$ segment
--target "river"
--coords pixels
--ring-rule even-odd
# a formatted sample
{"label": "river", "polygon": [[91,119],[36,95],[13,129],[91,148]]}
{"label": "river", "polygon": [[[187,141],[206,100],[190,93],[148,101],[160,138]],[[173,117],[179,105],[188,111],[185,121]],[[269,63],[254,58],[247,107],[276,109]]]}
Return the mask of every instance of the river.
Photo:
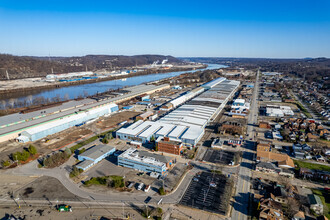
{"label": "river", "polygon": [[7,108],[14,100],[15,104],[15,107],[27,106],[31,104],[33,100],[39,99],[40,103],[41,101],[47,99],[52,100],[55,98],[63,100],[66,99],[73,99],[79,97],[84,97],[104,92],[111,90],[125,87],[130,86],[138,85],[144,83],[150,82],[172,77],[177,76],[184,73],[191,73],[202,70],[213,69],[217,69],[227,67],[223,65],[213,64],[208,64],[208,67],[206,69],[202,69],[187,71],[183,71],[163,73],[154,74],[138,76],[122,79],[105,81],[87,84],[83,84],[51,89],[47,90],[34,91],[30,91],[23,94],[13,94],[13,96],[9,95],[4,99],[1,100],[1,104],[0,108],[4,109],[4,104],[5,104],[2,100],[6,102]]}

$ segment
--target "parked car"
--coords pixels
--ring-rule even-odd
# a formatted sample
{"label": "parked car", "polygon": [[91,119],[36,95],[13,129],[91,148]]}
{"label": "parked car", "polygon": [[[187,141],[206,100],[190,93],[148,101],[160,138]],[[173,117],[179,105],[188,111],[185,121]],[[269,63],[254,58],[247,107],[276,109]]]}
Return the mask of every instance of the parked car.
{"label": "parked car", "polygon": [[144,191],[147,192],[150,190],[150,185],[146,185]]}
{"label": "parked car", "polygon": [[142,189],[144,185],[143,183],[140,183],[137,188],[138,190],[142,190]]}
{"label": "parked car", "polygon": [[133,182],[132,182],[128,185],[127,189],[128,187],[129,189],[133,187],[135,183]]}

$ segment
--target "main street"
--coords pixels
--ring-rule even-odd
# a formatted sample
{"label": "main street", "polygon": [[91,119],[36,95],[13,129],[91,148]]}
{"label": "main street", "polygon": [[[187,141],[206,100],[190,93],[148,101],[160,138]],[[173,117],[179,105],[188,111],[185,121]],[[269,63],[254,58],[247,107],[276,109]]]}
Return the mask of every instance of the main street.
{"label": "main street", "polygon": [[246,220],[249,215],[250,193],[251,179],[254,160],[255,127],[253,127],[257,124],[258,112],[258,99],[257,101],[258,96],[259,84],[258,82],[259,78],[259,70],[258,70],[252,98],[251,102],[250,111],[248,118],[247,133],[246,142],[242,148],[243,153],[242,160],[239,170],[238,175],[238,179],[236,187],[236,194],[234,198],[235,200],[233,206],[232,219],[239,220]]}

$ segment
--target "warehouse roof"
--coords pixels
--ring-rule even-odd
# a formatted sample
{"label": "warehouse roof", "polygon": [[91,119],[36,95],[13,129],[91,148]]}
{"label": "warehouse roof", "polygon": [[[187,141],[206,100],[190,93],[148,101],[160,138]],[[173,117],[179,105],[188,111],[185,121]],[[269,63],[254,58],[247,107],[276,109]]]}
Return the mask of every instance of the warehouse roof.
{"label": "warehouse roof", "polygon": [[80,162],[76,165],[77,168],[85,170],[92,164],[93,164],[93,161],[89,160],[84,160]]}
{"label": "warehouse roof", "polygon": [[216,79],[215,79],[209,82],[202,85],[202,87],[207,88],[212,88],[220,83],[226,79],[226,78],[221,77]]}
{"label": "warehouse roof", "polygon": [[112,150],[116,148],[113,147],[108,145],[97,145],[88,149],[79,156],[82,156],[87,157],[93,160],[95,160]]}
{"label": "warehouse roof", "polygon": [[[144,151],[137,151],[137,150],[133,148],[130,148],[128,149],[120,155],[119,154],[118,158],[124,158],[140,162],[147,164],[149,164],[160,167],[166,167],[166,163],[159,160],[160,159],[166,160],[166,158],[164,159],[165,156],[160,155],[156,154],[152,154]],[[160,156],[162,157],[159,157]]]}
{"label": "warehouse roof", "polygon": [[54,121],[28,129],[25,132],[31,135],[35,134],[48,129],[51,128],[56,127],[69,122],[83,118],[90,114],[95,114],[93,113],[99,112],[118,105],[111,103],[107,105],[106,105],[96,108],[90,109],[89,111],[85,112],[79,112],[79,113],[64,117]]}

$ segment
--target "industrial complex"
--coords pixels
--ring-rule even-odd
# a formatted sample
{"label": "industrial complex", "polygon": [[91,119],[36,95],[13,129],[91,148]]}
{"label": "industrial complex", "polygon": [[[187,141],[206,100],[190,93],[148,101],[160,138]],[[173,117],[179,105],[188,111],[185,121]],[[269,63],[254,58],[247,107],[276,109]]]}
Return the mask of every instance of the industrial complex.
{"label": "industrial complex", "polygon": [[240,83],[239,81],[227,80],[224,78],[218,78],[195,89],[182,96],[181,96],[170,102],[172,108],[179,107],[156,121],[144,121],[140,120],[136,122],[128,127],[119,129],[116,133],[117,137],[124,140],[138,141],[142,143],[146,143],[150,141],[151,137],[157,138],[168,137],[172,140],[180,141],[186,146],[191,147],[195,146],[202,137],[204,133],[204,129],[208,122],[213,121],[236,91]]}

